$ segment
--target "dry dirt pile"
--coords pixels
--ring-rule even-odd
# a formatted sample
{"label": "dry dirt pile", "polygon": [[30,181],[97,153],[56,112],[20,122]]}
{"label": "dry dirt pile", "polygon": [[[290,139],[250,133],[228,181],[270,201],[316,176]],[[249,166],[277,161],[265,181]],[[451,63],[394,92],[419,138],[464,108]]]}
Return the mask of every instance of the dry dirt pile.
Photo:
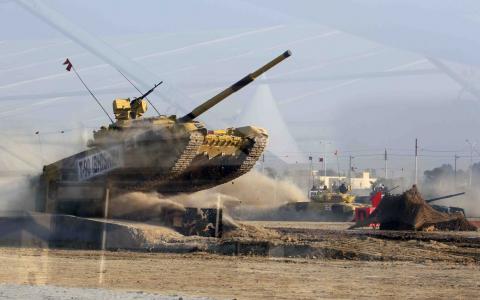
{"label": "dry dirt pile", "polygon": [[264,228],[260,226],[249,225],[240,223],[237,227],[227,231],[223,235],[223,239],[237,239],[241,240],[243,239],[268,241],[277,240],[281,239],[281,235],[277,231],[270,229]]}
{"label": "dry dirt pile", "polygon": [[380,229],[395,230],[444,230],[467,231],[473,231],[478,229],[474,225],[468,222],[463,214],[459,213],[448,214],[437,211],[427,204],[414,185],[411,189],[400,195],[385,196],[372,214],[368,218],[353,225],[351,228],[365,227],[371,224],[380,224]]}

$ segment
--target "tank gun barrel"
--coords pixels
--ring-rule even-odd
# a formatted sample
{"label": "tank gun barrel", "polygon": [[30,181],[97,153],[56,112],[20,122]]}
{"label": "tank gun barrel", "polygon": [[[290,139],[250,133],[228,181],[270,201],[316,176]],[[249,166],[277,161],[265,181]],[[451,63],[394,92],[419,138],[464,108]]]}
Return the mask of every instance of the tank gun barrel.
{"label": "tank gun barrel", "polygon": [[264,73],[290,56],[292,55],[289,49],[271,61],[260,68],[244,77],[240,80],[195,108],[195,109],[186,115],[180,118],[179,121],[187,122],[194,119],[232,94],[236,92],[252,82],[258,77]]}
{"label": "tank gun barrel", "polygon": [[433,198],[426,200],[424,200],[428,203],[434,202],[435,201],[449,198],[459,196],[465,194],[465,192],[461,192],[461,193],[452,194],[439,197]]}

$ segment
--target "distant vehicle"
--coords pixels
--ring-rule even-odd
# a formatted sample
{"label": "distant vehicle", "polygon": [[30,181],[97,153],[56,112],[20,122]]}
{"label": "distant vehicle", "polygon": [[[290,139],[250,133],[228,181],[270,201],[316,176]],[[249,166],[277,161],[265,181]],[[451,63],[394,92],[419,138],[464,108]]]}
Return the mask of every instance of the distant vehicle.
{"label": "distant vehicle", "polygon": [[440,212],[449,213],[454,213],[458,212],[463,214],[465,217],[465,210],[462,208],[458,207],[446,206],[442,205],[438,205],[432,204],[434,205],[431,205],[434,209]]}
{"label": "distant vehicle", "polygon": [[281,207],[280,208],[283,217],[289,219],[314,220],[337,221],[351,221],[356,207],[359,205],[355,203],[355,195],[348,193],[348,188],[344,183],[334,190],[331,190],[326,187],[320,188],[314,185],[309,192],[309,197],[310,201],[288,203]]}
{"label": "distant vehicle", "polygon": [[464,209],[459,207],[441,205],[433,204],[431,204],[433,202],[444,199],[458,196],[466,194],[464,193],[466,192],[463,192],[459,193],[433,198],[426,200],[427,204],[428,202],[435,210],[446,213],[454,213],[458,212],[464,214],[462,215],[466,216]]}

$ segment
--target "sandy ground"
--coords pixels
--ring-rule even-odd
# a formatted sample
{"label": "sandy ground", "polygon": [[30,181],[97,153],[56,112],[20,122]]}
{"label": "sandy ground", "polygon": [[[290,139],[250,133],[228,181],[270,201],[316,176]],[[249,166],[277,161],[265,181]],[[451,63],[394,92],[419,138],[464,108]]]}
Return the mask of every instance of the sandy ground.
{"label": "sandy ground", "polygon": [[0,299],[28,299],[35,295],[34,299],[46,299],[50,300],[63,299],[77,300],[75,299],[90,300],[106,299],[127,300],[141,299],[148,300],[206,300],[211,299],[204,297],[188,297],[177,295],[166,296],[155,293],[147,293],[140,291],[130,292],[120,291],[116,291],[94,288],[68,288],[51,285],[30,285],[8,284],[0,284]]}
{"label": "sandy ground", "polygon": [[316,229],[337,230],[345,230],[355,223],[352,222],[310,222],[306,221],[302,222],[294,221],[241,221],[241,223],[249,225],[262,227],[265,228],[298,228],[300,227],[306,229]]}
{"label": "sandy ground", "polygon": [[221,299],[257,299],[261,298],[278,299],[349,298],[414,298],[459,298],[472,299],[477,297],[480,290],[480,266],[476,264],[463,264],[431,262],[424,263],[334,260],[295,258],[274,258],[243,256],[237,257],[200,253],[194,254],[171,254],[92,251],[37,249],[0,248],[0,258],[2,265],[0,272],[0,282],[8,284],[53,285],[64,287],[97,288],[125,291],[141,291],[166,295],[205,296]]}

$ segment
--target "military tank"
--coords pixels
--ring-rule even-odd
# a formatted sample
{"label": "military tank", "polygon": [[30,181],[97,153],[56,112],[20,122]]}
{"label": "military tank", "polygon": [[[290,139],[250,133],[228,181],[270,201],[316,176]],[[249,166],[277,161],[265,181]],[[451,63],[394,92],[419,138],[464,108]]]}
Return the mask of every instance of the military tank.
{"label": "military tank", "polygon": [[296,220],[310,220],[315,221],[319,220],[326,221],[350,221],[353,219],[355,208],[360,204],[355,203],[356,195],[349,194],[346,186],[342,185],[338,188],[334,190],[330,190],[326,187],[322,188],[314,185],[309,192],[309,201],[287,203],[284,206],[280,207],[280,211],[282,218]]}
{"label": "military tank", "polygon": [[113,110],[116,121],[93,132],[93,140],[89,141],[87,150],[45,166],[39,180],[37,206],[38,211],[53,213],[65,213],[84,216],[97,216],[103,214],[105,193],[117,195],[133,191],[156,192],[163,194],[189,193],[210,188],[230,181],[248,172],[255,164],[266,146],[268,135],[265,129],[253,126],[210,130],[202,122],[195,120],[201,115],[232,94],[246,86],[262,74],[290,56],[291,51],[286,51],[273,60],[206,101],[182,117],[171,116],[143,117],[148,107],[145,99],[157,86],[141,96],[133,99],[114,99]]}

